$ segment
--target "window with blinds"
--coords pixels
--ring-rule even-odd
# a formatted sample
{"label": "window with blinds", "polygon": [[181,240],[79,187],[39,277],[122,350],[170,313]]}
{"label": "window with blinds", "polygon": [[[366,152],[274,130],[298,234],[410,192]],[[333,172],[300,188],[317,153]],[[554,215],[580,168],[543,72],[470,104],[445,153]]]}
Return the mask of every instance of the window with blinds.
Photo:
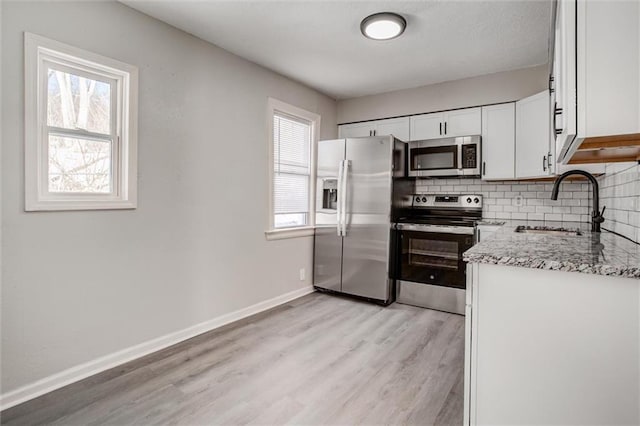
{"label": "window with blinds", "polygon": [[312,123],[308,121],[279,112],[275,112],[273,118],[273,143],[274,163],[273,184],[274,228],[287,228],[305,226],[309,224],[310,186],[311,164],[311,135]]}

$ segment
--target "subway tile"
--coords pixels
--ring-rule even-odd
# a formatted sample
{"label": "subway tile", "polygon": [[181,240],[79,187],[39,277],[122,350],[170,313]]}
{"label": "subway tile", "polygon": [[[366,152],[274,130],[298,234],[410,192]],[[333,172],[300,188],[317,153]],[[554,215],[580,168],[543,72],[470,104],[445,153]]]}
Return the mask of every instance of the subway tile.
{"label": "subway tile", "polygon": [[511,219],[511,213],[509,212],[496,212],[496,218],[499,219]]}
{"label": "subway tile", "polygon": [[544,218],[545,221],[562,221],[563,214],[548,213],[545,213]]}
{"label": "subway tile", "polygon": [[553,207],[549,206],[536,206],[536,213],[552,213],[553,211]]}
{"label": "subway tile", "polygon": [[540,220],[540,221],[544,220],[544,214],[542,213],[527,213],[527,219],[530,220]]}
{"label": "subway tile", "polygon": [[528,219],[527,218],[527,213],[519,212],[513,212],[511,215],[511,219],[524,220]]}
{"label": "subway tile", "polygon": [[512,204],[512,200],[508,199],[501,198],[497,199],[497,204],[500,205],[510,205]]}
{"label": "subway tile", "polygon": [[580,215],[572,214],[564,214],[562,215],[562,219],[563,221],[576,222],[580,222],[581,220]]}

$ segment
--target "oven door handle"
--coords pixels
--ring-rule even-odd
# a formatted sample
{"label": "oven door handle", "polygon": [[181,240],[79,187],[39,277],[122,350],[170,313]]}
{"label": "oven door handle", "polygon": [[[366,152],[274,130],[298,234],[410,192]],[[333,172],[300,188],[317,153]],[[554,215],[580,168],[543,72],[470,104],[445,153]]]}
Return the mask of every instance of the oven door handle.
{"label": "oven door handle", "polygon": [[402,231],[412,231],[417,232],[449,234],[466,235],[474,235],[474,227],[460,227],[438,226],[432,225],[412,224],[398,223],[396,225],[396,229]]}

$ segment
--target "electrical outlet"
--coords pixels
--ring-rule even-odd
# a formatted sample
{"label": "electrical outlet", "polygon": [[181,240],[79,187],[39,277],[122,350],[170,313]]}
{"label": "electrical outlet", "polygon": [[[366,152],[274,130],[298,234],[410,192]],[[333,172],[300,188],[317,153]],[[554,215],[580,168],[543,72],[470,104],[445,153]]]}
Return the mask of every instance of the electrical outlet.
{"label": "electrical outlet", "polygon": [[522,195],[517,195],[514,199],[514,205],[517,207],[522,207],[524,203],[524,200]]}
{"label": "electrical outlet", "polygon": [[306,270],[305,268],[301,268],[299,271],[300,282],[301,281],[305,281],[306,277]]}

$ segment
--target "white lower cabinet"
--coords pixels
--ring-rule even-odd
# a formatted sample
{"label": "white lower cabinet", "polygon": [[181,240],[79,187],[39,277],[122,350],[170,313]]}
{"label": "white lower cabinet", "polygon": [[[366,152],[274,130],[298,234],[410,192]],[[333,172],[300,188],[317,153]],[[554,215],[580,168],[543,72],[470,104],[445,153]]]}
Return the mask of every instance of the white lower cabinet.
{"label": "white lower cabinet", "polygon": [[466,327],[464,425],[570,425],[593,424],[609,425],[640,424],[640,283],[637,279],[581,273],[473,263],[467,266],[468,292]]}
{"label": "white lower cabinet", "polygon": [[515,111],[515,103],[508,103],[482,107],[482,179],[492,180],[511,179],[515,179],[515,142],[516,134]]}

